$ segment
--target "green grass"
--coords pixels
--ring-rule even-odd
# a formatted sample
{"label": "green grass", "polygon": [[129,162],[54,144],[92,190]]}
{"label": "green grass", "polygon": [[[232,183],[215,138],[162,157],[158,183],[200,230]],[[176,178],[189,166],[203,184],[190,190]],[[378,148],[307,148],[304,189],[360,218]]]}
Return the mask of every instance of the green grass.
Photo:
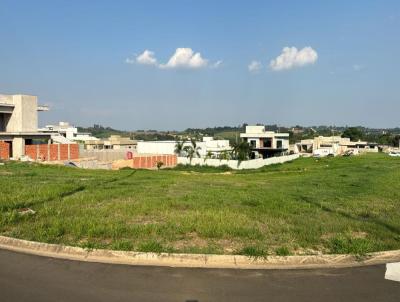
{"label": "green grass", "polygon": [[[9,162],[0,167],[0,234],[30,240],[79,246],[87,248],[107,248],[119,250],[196,253],[239,254],[257,257],[273,255],[329,253],[348,253],[363,255],[374,251],[400,249],[400,159],[381,154],[372,154],[355,157],[343,157],[318,159],[304,158],[281,165],[275,165],[252,171],[234,171],[226,168],[194,167],[180,167],[158,171],[136,170],[105,171],[101,170],[86,170],[57,166]],[[33,209],[35,214],[22,215],[17,211],[27,207]]]}
{"label": "green grass", "polygon": [[286,256],[290,255],[290,252],[288,248],[284,246],[280,247],[275,250],[276,255],[282,256]]}

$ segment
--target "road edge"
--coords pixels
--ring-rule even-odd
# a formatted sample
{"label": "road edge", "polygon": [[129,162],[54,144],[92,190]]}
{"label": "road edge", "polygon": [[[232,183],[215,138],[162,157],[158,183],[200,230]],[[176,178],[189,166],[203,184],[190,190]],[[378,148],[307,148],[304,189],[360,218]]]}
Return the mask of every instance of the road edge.
{"label": "road edge", "polygon": [[199,254],[151,253],[107,250],[105,249],[93,249],[89,250],[84,248],[36,242],[2,236],[0,236],[0,249],[29,254],[60,259],[101,263],[146,266],[160,266],[194,268],[219,268],[242,269],[297,269],[328,268],[347,267],[382,264],[394,262],[400,262],[400,250],[377,252],[369,254],[362,259],[358,259],[355,255],[318,255],[296,256],[269,256],[265,258],[255,258],[238,255],[219,255]]}

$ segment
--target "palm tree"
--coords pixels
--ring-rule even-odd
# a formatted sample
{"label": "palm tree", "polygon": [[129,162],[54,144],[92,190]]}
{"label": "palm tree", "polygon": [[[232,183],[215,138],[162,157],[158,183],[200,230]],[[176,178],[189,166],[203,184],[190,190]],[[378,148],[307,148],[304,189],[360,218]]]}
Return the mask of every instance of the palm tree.
{"label": "palm tree", "polygon": [[182,156],[182,154],[184,150],[184,145],[186,141],[184,140],[180,141],[177,141],[175,147],[174,153],[178,156]]}
{"label": "palm tree", "polygon": [[197,146],[196,140],[192,139],[191,140],[191,144],[194,151],[194,155],[196,155],[196,157],[200,157],[200,155],[199,151],[201,148]]}
{"label": "palm tree", "polygon": [[191,146],[187,146],[183,147],[183,152],[184,150],[188,158],[190,158],[190,164],[193,158],[194,157],[200,157],[200,152],[199,154],[200,147],[198,147],[195,140],[193,139],[191,139]]}
{"label": "palm tree", "polygon": [[232,155],[240,162],[246,160],[247,160],[250,158],[251,150],[250,146],[247,142],[243,141],[242,142],[236,143],[233,144],[233,146]]}

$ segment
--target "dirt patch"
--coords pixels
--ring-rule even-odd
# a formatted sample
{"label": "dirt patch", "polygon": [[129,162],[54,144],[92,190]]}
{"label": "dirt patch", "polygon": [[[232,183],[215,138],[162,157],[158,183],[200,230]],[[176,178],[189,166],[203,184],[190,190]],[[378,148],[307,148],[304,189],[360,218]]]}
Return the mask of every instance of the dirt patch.
{"label": "dirt patch", "polygon": [[186,235],[183,239],[173,242],[171,246],[176,250],[181,251],[193,247],[199,249],[204,249],[212,245],[225,254],[235,254],[239,250],[240,250],[243,244],[239,242],[227,239],[209,240],[199,237],[195,231]]}
{"label": "dirt patch", "polygon": [[96,239],[93,241],[93,239],[87,238],[86,237],[81,239],[78,242],[78,246],[84,246],[92,244],[95,244],[101,246],[99,247],[103,246],[107,246],[112,244],[113,243],[113,239],[112,238],[108,238]]}
{"label": "dirt patch", "polygon": [[202,238],[198,236],[197,232],[194,232],[186,234],[185,238],[173,242],[172,246],[174,249],[181,250],[191,246],[193,247],[204,248],[208,247],[209,243],[208,240]]}
{"label": "dirt patch", "polygon": [[324,248],[322,247],[318,249],[319,250],[308,248],[298,248],[292,251],[292,254],[295,255],[323,255],[323,252]]}
{"label": "dirt patch", "polygon": [[30,208],[22,208],[17,210],[20,215],[33,215],[37,212],[35,211]]}
{"label": "dirt patch", "polygon": [[13,173],[8,171],[0,171],[0,175],[13,175]]}
{"label": "dirt patch", "polygon": [[368,233],[364,232],[351,232],[351,234],[350,234],[352,238],[359,239],[363,239],[367,237]]}
{"label": "dirt patch", "polygon": [[327,241],[331,239],[336,237],[339,234],[335,233],[326,233],[322,235],[321,236],[320,238],[324,241]]}
{"label": "dirt patch", "polygon": [[163,223],[162,219],[152,216],[139,216],[127,222],[128,225],[144,225],[159,224]]}
{"label": "dirt patch", "polygon": [[[354,239],[363,239],[367,237],[368,235],[368,233],[366,232],[349,232],[351,233],[346,233],[347,236]],[[321,237],[322,240],[327,241],[338,236],[338,233],[325,233],[327,234],[323,234]]]}
{"label": "dirt patch", "polygon": [[224,254],[234,254],[239,250],[240,250],[242,246],[243,245],[238,242],[235,242],[231,240],[225,239],[221,239],[216,241],[216,244],[222,247]]}
{"label": "dirt patch", "polygon": [[181,174],[186,175],[195,175],[204,174],[206,173],[202,173],[193,171],[182,171]]}

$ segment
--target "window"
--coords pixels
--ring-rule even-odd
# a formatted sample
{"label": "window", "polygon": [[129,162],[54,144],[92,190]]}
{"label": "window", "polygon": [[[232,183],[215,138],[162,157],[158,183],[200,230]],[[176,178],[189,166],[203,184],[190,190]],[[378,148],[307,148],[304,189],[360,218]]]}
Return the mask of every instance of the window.
{"label": "window", "polygon": [[282,149],[282,140],[277,140],[277,149]]}
{"label": "window", "polygon": [[250,140],[250,144],[251,148],[256,148],[256,140]]}
{"label": "window", "polygon": [[264,138],[263,141],[263,147],[266,148],[271,148],[272,146],[272,139],[270,138]]}

